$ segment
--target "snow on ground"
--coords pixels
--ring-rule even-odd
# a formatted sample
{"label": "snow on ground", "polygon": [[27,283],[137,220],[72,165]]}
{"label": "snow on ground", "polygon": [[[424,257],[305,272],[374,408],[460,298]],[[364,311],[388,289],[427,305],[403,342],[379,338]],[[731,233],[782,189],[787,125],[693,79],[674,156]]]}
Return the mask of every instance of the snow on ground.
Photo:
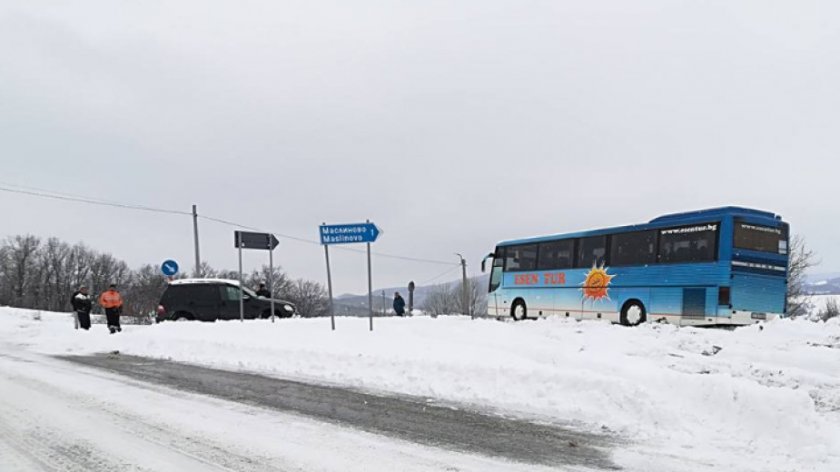
{"label": "snow on ground", "polygon": [[536,467],[425,446],[314,420],[294,414],[286,414],[257,407],[147,384],[90,368],[82,368],[29,352],[16,352],[0,341],[0,472],[58,471],[70,472],[154,471],[159,472],[205,472],[210,471],[275,472],[388,472],[397,471],[430,472],[449,470],[480,472],[547,471],[546,467]]}
{"label": "snow on ground", "polygon": [[615,452],[615,462],[629,470],[662,471],[738,470],[743,471],[840,471],[840,319],[825,323],[783,320],[733,330],[691,328],[652,324],[630,329],[596,321],[580,322],[558,319],[511,323],[457,317],[376,319],[375,331],[369,333],[366,319],[337,319],[337,331],[332,332],[326,319],[203,323],[164,323],[156,326],[126,326],[123,333],[111,337],[100,324],[90,332],[74,331],[71,316],[0,308],[0,339],[33,351],[51,354],[76,354],[110,351],[164,358],[229,369],[252,371],[267,375],[349,386],[371,391],[416,395],[543,421],[559,422],[586,430],[615,433],[628,441]]}

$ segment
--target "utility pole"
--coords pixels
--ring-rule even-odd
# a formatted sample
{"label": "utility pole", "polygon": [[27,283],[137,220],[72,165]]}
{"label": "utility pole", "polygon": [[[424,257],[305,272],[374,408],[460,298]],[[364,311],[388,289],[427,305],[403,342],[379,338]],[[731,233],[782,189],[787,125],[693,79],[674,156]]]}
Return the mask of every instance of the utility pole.
{"label": "utility pole", "polygon": [[199,242],[198,222],[197,207],[194,203],[192,206],[192,212],[194,231],[194,238],[195,260],[195,277],[200,277],[204,275],[201,272]]}
{"label": "utility pole", "polygon": [[466,261],[461,254],[457,253],[456,254],[460,259],[462,270],[462,292],[463,314],[471,316],[474,320],[474,314],[472,311],[469,300],[470,300],[469,293],[467,274],[466,269]]}

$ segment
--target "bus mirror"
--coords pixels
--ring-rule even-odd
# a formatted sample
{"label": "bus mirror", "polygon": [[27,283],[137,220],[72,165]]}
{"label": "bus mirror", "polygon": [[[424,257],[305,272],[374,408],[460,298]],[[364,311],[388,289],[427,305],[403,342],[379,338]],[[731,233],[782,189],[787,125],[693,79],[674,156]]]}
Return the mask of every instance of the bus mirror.
{"label": "bus mirror", "polygon": [[481,272],[484,273],[486,269],[486,262],[488,258],[490,258],[494,257],[494,253],[490,253],[482,259],[481,266]]}

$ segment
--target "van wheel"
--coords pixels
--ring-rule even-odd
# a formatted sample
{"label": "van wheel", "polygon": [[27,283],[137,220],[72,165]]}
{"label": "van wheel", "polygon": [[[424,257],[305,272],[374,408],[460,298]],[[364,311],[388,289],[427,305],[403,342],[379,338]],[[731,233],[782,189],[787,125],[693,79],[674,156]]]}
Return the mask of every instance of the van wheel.
{"label": "van wheel", "polygon": [[521,321],[527,319],[527,308],[524,301],[518,298],[513,304],[511,308],[511,317],[516,321]]}
{"label": "van wheel", "polygon": [[186,312],[176,312],[173,318],[173,321],[189,321],[194,320],[194,316],[190,313]]}
{"label": "van wheel", "polygon": [[620,323],[625,326],[636,326],[646,321],[646,311],[643,304],[636,300],[627,301],[622,308],[620,315]]}

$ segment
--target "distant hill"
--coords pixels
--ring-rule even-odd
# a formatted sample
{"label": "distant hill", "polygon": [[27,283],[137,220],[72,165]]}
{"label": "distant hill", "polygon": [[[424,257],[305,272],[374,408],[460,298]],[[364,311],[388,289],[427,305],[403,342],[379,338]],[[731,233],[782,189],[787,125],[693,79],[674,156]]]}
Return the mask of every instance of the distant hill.
{"label": "distant hill", "polygon": [[834,277],[818,278],[809,278],[810,280],[806,284],[806,291],[812,294],[819,295],[840,295],[840,274]]}

